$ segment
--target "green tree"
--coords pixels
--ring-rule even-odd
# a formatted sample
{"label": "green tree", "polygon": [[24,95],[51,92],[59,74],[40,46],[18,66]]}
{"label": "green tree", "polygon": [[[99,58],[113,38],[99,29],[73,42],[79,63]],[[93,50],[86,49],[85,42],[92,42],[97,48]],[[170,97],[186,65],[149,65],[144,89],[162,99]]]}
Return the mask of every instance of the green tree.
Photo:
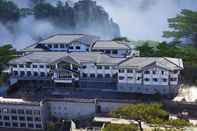
{"label": "green tree", "polygon": [[138,125],[141,131],[143,131],[142,122],[150,123],[154,123],[159,120],[167,120],[169,115],[166,111],[162,109],[160,104],[134,104],[132,105],[128,105],[120,108],[113,112],[112,113],[113,116],[118,117],[124,118],[127,119],[132,119],[138,122]]}
{"label": "green tree", "polygon": [[0,0],[0,21],[3,23],[7,23],[9,21],[17,21],[20,17],[20,10],[17,6],[16,4],[11,1],[4,0]]}
{"label": "green tree", "polygon": [[197,11],[192,11],[187,9],[183,9],[180,14],[173,18],[168,18],[169,26],[172,30],[173,31],[164,31],[164,32],[163,36],[169,38],[174,38],[175,41],[179,41],[184,38],[189,39],[191,38],[193,46],[194,44],[196,48],[197,46],[197,15]]}
{"label": "green tree", "polygon": [[124,124],[108,124],[101,130],[104,131],[138,131],[139,130],[137,126],[138,125],[132,124],[128,125]]}
{"label": "green tree", "polygon": [[140,56],[147,57],[154,56],[155,52],[154,47],[151,47],[148,42],[146,42],[142,45],[135,48],[140,51]]}

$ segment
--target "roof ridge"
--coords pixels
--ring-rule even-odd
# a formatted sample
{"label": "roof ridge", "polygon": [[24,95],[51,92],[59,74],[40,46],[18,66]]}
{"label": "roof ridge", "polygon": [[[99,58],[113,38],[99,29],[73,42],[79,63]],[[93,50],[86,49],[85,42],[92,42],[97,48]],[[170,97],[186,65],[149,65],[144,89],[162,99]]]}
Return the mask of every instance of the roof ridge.
{"label": "roof ridge", "polygon": [[[168,59],[168,58],[172,58],[170,57],[161,57],[163,58],[167,61],[175,65],[180,68],[182,68],[182,67],[173,62]],[[177,57],[177,59],[178,59],[178,58]]]}

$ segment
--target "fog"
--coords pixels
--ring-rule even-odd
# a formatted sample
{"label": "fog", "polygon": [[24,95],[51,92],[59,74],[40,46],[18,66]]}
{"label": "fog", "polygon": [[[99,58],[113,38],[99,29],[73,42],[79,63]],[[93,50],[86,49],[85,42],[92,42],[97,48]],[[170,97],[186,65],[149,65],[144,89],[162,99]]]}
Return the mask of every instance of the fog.
{"label": "fog", "polygon": [[[197,0],[96,0],[99,5],[103,6],[105,10],[109,13],[110,17],[112,17],[115,22],[119,24],[122,36],[125,36],[133,40],[160,40],[158,41],[166,40],[162,37],[162,33],[164,30],[168,30],[168,25],[167,18],[176,16],[178,12],[179,13],[181,9],[188,9],[197,10]],[[33,17],[29,16],[29,17],[21,19],[20,21],[14,24],[14,30],[18,33],[14,33],[14,34],[7,30],[7,28],[0,24],[0,44],[11,43],[17,48],[19,49],[25,46],[25,45],[29,45],[36,41],[40,36],[45,36],[49,35],[53,33],[57,33],[66,32],[65,30],[58,29],[51,24],[47,21],[36,21]],[[10,0],[15,2],[18,6],[22,8],[31,6],[30,0]],[[59,0],[45,0],[54,4]],[[60,0],[65,1],[67,0]],[[78,0],[73,0],[76,1]]]}

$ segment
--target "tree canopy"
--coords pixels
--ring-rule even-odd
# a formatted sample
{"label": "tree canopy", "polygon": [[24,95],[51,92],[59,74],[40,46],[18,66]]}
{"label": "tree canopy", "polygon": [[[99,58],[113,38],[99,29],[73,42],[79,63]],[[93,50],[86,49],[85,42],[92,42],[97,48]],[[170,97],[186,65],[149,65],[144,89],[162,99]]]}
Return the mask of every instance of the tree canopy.
{"label": "tree canopy", "polygon": [[122,118],[135,120],[138,124],[140,130],[142,131],[144,130],[142,124],[143,122],[151,124],[162,125],[170,125],[176,127],[180,127],[180,128],[185,126],[189,126],[190,124],[190,123],[186,121],[181,119],[173,120],[169,120],[169,113],[163,109],[161,104],[132,104],[130,105],[124,106],[119,108],[116,110],[112,112],[112,116]]}
{"label": "tree canopy", "polygon": [[173,18],[169,18],[168,20],[169,24],[169,28],[173,29],[170,31],[164,31],[164,32],[163,36],[169,38],[174,38],[175,41],[180,41],[184,39],[191,39],[191,43],[197,47],[197,11],[192,11],[187,9],[183,9],[180,14]]}
{"label": "tree canopy", "polygon": [[124,124],[110,124],[112,123],[108,124],[104,127],[105,128],[101,130],[104,131],[138,131],[138,129],[137,125],[133,124],[128,125]]}

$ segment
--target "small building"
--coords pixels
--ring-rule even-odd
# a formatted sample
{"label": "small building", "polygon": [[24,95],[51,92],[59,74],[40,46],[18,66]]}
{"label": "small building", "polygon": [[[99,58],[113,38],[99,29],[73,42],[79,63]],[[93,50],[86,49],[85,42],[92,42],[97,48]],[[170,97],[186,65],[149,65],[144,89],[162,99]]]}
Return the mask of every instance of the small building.
{"label": "small building", "polygon": [[95,36],[82,34],[58,34],[51,36],[38,42],[37,43],[30,46],[20,51],[26,54],[33,52],[48,51],[52,51],[75,52],[88,52],[90,51],[92,46],[99,38]]}
{"label": "small building", "polygon": [[134,54],[134,52],[135,50],[130,48],[128,44],[129,43],[115,41],[107,40],[98,40],[100,41],[95,41],[97,42],[93,45],[92,50],[92,51],[101,52],[102,52],[113,57],[125,57],[131,54],[134,56],[139,54]]}
{"label": "small building", "polygon": [[0,97],[0,127],[11,128],[22,128],[26,129],[43,130],[45,127],[45,115],[44,106],[42,102],[38,102],[26,101],[22,99],[6,98]]}

